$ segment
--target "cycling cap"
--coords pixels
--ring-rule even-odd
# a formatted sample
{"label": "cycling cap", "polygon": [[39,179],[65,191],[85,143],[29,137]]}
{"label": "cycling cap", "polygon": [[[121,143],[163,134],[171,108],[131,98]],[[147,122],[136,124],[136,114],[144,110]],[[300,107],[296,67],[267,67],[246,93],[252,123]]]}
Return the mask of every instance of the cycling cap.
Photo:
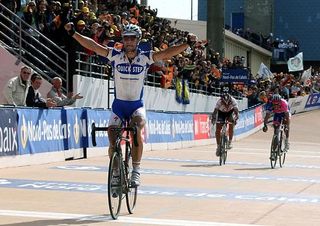
{"label": "cycling cap", "polygon": [[141,38],[142,34],[140,27],[136,25],[132,24],[127,24],[129,25],[125,25],[123,28],[122,36],[136,36],[137,38]]}
{"label": "cycling cap", "polygon": [[281,100],[281,96],[278,94],[274,94],[272,97],[272,101],[280,101]]}

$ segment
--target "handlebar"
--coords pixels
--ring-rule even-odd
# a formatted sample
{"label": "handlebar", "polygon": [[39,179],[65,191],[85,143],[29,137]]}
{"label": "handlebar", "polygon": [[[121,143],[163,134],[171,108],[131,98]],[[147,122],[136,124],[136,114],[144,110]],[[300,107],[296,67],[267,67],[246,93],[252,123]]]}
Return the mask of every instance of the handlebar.
{"label": "handlebar", "polygon": [[93,146],[96,146],[96,132],[99,131],[106,131],[110,130],[111,131],[115,131],[118,135],[125,131],[129,132],[133,132],[133,142],[136,147],[138,146],[137,132],[137,130],[138,132],[136,123],[133,127],[124,127],[120,128],[114,127],[99,127],[95,126],[95,123],[92,123],[92,128],[91,132],[92,142]]}

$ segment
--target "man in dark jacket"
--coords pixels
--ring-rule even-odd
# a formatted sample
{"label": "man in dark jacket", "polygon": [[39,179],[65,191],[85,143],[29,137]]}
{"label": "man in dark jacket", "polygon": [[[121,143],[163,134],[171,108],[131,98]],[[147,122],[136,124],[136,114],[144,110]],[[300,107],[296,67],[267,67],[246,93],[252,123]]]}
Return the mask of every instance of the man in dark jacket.
{"label": "man in dark jacket", "polygon": [[31,76],[31,85],[28,89],[28,91],[26,99],[26,105],[30,107],[36,107],[45,108],[54,107],[56,106],[56,102],[51,99],[47,99],[47,101],[41,97],[41,95],[38,89],[39,89],[42,83],[42,77],[39,75],[35,73]]}

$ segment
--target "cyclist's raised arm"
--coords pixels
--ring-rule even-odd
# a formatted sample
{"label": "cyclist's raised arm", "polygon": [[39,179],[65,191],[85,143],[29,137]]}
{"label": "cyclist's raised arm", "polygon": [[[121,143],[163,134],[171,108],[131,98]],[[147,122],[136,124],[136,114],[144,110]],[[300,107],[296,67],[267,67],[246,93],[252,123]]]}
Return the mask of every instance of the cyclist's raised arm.
{"label": "cyclist's raised arm", "polygon": [[153,59],[155,62],[167,59],[169,59],[174,56],[177,55],[185,50],[189,47],[191,47],[195,44],[197,37],[193,34],[190,33],[188,36],[188,41],[185,43],[175,46],[170,47],[164,50],[157,52],[153,54]]}
{"label": "cyclist's raised arm", "polygon": [[109,49],[97,43],[92,39],[82,35],[77,32],[76,33],[74,29],[74,25],[71,21],[70,23],[68,23],[64,26],[67,32],[85,48],[95,52],[97,54],[105,57],[106,56],[108,55],[109,51]]}

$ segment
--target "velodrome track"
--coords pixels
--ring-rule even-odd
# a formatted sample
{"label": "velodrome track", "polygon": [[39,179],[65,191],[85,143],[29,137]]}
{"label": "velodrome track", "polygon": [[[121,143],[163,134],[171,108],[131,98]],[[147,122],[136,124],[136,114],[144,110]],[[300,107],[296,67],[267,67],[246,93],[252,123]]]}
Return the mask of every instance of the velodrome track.
{"label": "velodrome track", "polygon": [[234,142],[234,148],[230,151],[226,166],[219,166],[217,159],[214,155],[215,145],[196,147],[184,149],[163,151],[148,151],[144,153],[142,180],[137,206],[133,215],[129,215],[124,202],[120,218],[116,221],[111,220],[107,207],[105,187],[107,164],[107,157],[101,157],[48,164],[11,168],[0,169],[0,225],[25,226],[45,226],[86,225],[90,226],[107,225],[225,225],[320,225],[320,110],[294,115],[292,119],[291,130],[291,145],[285,166],[281,168],[271,169],[268,158],[272,129],[265,133],[261,131],[239,141]]}

